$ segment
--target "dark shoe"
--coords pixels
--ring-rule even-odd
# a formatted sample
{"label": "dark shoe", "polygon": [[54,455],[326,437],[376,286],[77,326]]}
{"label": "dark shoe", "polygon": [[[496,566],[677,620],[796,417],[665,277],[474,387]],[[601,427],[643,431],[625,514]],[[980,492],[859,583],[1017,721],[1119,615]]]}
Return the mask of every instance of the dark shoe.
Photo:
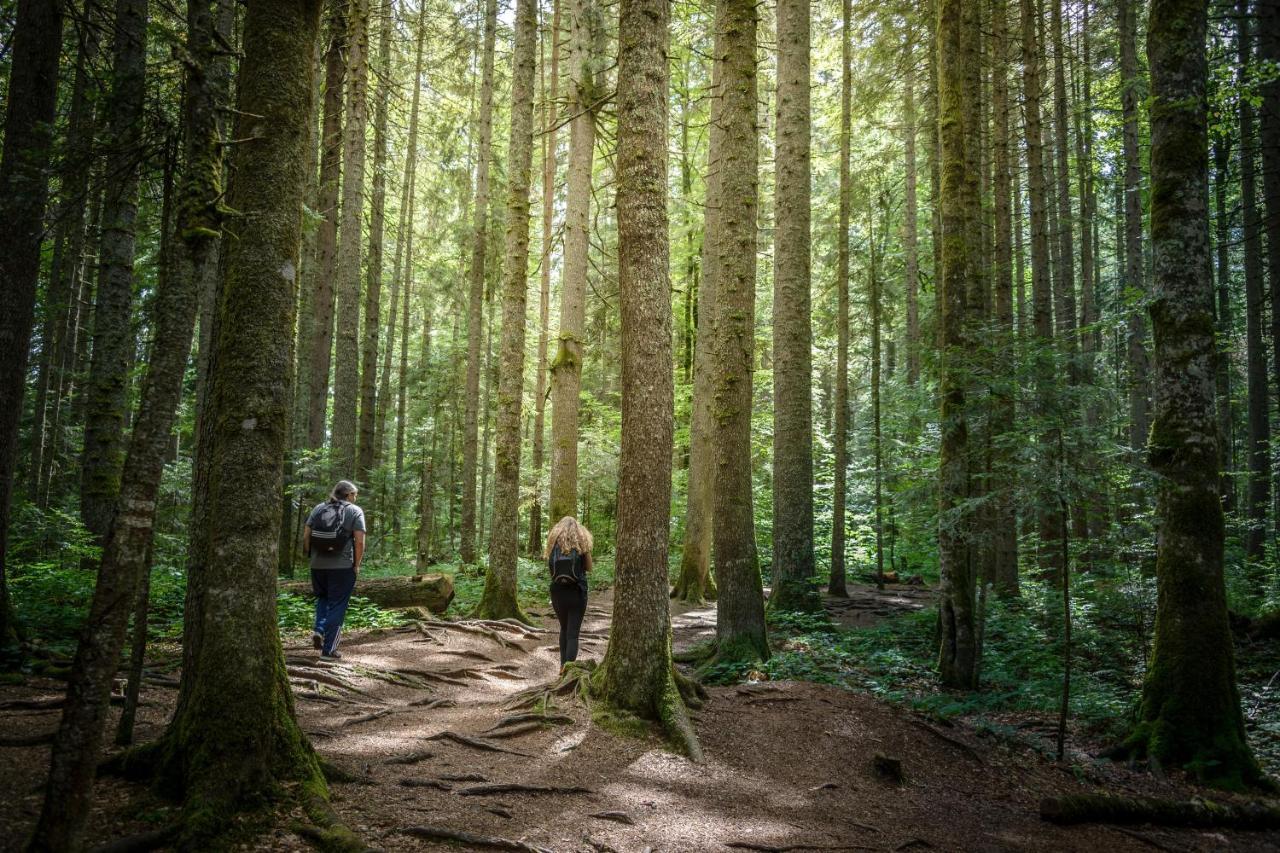
{"label": "dark shoe", "polygon": [[325,661],[336,661],[342,658],[341,654],[337,650],[320,655],[320,660]]}
{"label": "dark shoe", "polygon": [[318,632],[313,632],[312,637],[312,647],[316,650],[321,650],[323,647],[323,635]]}

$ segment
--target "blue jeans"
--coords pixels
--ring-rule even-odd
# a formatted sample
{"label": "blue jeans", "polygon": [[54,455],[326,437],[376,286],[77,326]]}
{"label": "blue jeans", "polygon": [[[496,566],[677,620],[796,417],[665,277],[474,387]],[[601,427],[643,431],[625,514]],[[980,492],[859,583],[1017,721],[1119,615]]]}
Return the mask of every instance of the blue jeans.
{"label": "blue jeans", "polygon": [[311,570],[312,589],[316,599],[316,607],[314,632],[323,635],[322,654],[330,654],[336,649],[339,641],[339,634],[356,580],[355,569],[346,569]]}

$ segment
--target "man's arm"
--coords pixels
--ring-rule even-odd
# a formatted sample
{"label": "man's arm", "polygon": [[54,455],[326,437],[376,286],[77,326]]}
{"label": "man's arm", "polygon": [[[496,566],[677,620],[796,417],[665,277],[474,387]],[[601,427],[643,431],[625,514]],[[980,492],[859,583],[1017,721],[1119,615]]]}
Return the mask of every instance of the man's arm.
{"label": "man's arm", "polygon": [[365,531],[361,530],[353,530],[354,540],[354,569],[358,575],[361,564],[365,548]]}
{"label": "man's arm", "polygon": [[310,525],[305,525],[302,540],[302,552],[304,557],[309,557],[311,532],[311,528]]}

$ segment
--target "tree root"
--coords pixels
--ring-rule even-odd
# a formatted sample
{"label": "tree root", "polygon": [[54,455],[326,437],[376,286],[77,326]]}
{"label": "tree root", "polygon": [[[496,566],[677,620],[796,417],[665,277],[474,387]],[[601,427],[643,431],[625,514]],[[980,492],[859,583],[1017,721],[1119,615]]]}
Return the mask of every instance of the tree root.
{"label": "tree root", "polygon": [[1280,830],[1280,805],[1263,801],[1233,802],[1218,802],[1206,800],[1176,801],[1151,798],[1135,798],[1098,794],[1079,794],[1041,800],[1040,811],[1042,820],[1061,825],[1084,823],[1132,824],[1147,823],[1163,826],[1197,827],[1202,828],[1215,827],[1256,830]]}
{"label": "tree root", "polygon": [[440,780],[429,779],[404,778],[399,780],[398,784],[403,787],[422,788],[431,788],[446,792],[450,792],[453,790],[452,786]]}
{"label": "tree root", "polygon": [[505,728],[495,731],[490,731],[483,733],[490,738],[513,738],[543,730],[543,724],[536,722],[529,722]]}
{"label": "tree root", "polygon": [[52,743],[55,738],[56,731],[31,735],[12,736],[0,737],[0,748],[16,748],[38,746]]}
{"label": "tree root", "polygon": [[490,728],[480,734],[488,735],[506,727],[532,722],[554,725],[573,724],[573,718],[563,715],[535,713],[524,713],[522,714],[515,714],[505,717]]}
{"label": "tree root", "polygon": [[455,841],[474,848],[505,850],[520,853],[554,853],[549,849],[498,837],[485,836],[433,826],[413,826],[399,830],[404,834],[429,840]]}
{"label": "tree root", "polygon": [[673,676],[682,700],[688,708],[697,709],[702,707],[705,701],[709,698],[709,694],[701,682],[693,678],[686,676],[673,668]]}
{"label": "tree root", "polygon": [[462,774],[442,774],[440,777],[441,780],[449,782],[488,782],[489,780],[481,774],[475,773],[464,773]]}
{"label": "tree root", "polygon": [[978,763],[985,763],[980,754],[972,747],[957,739],[951,737],[939,731],[934,727],[918,719],[913,719],[909,721],[914,725],[928,732],[937,738],[959,750],[967,756]]}
{"label": "tree root", "polygon": [[295,824],[294,831],[310,840],[324,853],[367,853],[369,847],[350,829],[340,820],[323,794],[323,788],[318,792],[311,790],[309,784],[303,784],[301,802],[304,812],[313,825]]}
{"label": "tree root", "polygon": [[422,623],[427,626],[449,630],[459,630],[480,635],[492,640],[505,648],[513,648],[513,643],[497,633],[494,629],[485,627],[472,621],[459,621],[455,622],[432,620]]}
{"label": "tree root", "polygon": [[380,719],[392,713],[392,709],[388,708],[371,713],[343,720],[340,724],[340,727],[345,727],[355,725]]}
{"label": "tree root", "polygon": [[496,663],[495,659],[481,652],[470,649],[443,649],[438,654],[453,655],[478,660],[488,663]]}
{"label": "tree root", "polygon": [[324,670],[296,665],[290,665],[287,669],[288,675],[301,680],[322,683],[370,698],[377,699],[374,695],[338,675],[332,670]]}
{"label": "tree root", "polygon": [[62,708],[65,703],[65,696],[45,699],[24,699],[7,701],[0,704],[0,710],[53,710]]}
{"label": "tree root", "polygon": [[89,853],[144,853],[170,845],[176,838],[180,830],[180,824],[173,824],[162,828],[122,838],[91,848]]}
{"label": "tree root", "polygon": [[715,641],[705,643],[701,643],[691,647],[681,652],[673,652],[672,658],[675,663],[699,664],[708,659],[715,653],[716,649]]}
{"label": "tree root", "polygon": [[725,846],[734,849],[757,851],[765,851],[765,853],[787,853],[787,851],[806,850],[829,850],[833,851],[852,850],[878,850],[879,848],[848,844],[827,845],[821,844],[808,844],[804,843],[781,845],[772,845],[764,843],[744,841],[725,842]]}
{"label": "tree root", "polygon": [[632,826],[636,823],[628,813],[621,811],[603,811],[590,814],[588,817],[615,822],[625,825]]}
{"label": "tree root", "polygon": [[376,783],[372,780],[347,770],[330,760],[322,757],[318,757],[319,766],[326,781],[331,784],[349,784],[372,785]]}
{"label": "tree root", "polygon": [[458,744],[483,751],[506,753],[529,757],[533,757],[531,754],[508,749],[497,744],[464,735],[448,730],[444,730],[425,739],[428,740],[448,740]]}
{"label": "tree root", "polygon": [[434,757],[435,753],[427,751],[415,751],[404,755],[391,757],[385,760],[384,764],[399,765],[408,765],[415,764],[424,760]]}
{"label": "tree root", "polygon": [[487,796],[505,793],[558,794],[588,794],[595,792],[591,789],[579,786],[531,785],[515,783],[493,783],[476,785],[458,790],[458,796]]}
{"label": "tree root", "polygon": [[421,707],[425,710],[430,710],[440,708],[447,708],[456,706],[456,701],[449,698],[428,698],[430,697],[409,702],[407,706]]}

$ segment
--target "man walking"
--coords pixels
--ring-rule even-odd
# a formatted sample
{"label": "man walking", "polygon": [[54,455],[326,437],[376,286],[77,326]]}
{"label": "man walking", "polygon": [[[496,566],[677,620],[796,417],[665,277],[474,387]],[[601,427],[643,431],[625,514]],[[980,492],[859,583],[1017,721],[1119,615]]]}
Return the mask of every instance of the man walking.
{"label": "man walking", "polygon": [[303,552],[310,557],[312,588],[317,600],[313,636],[313,647],[321,651],[321,660],[333,661],[342,658],[337,649],[340,631],[363,557],[365,544],[365,520],[363,510],[355,504],[358,493],[356,486],[346,479],[336,484],[327,500],[314,508],[308,517],[303,537]]}

